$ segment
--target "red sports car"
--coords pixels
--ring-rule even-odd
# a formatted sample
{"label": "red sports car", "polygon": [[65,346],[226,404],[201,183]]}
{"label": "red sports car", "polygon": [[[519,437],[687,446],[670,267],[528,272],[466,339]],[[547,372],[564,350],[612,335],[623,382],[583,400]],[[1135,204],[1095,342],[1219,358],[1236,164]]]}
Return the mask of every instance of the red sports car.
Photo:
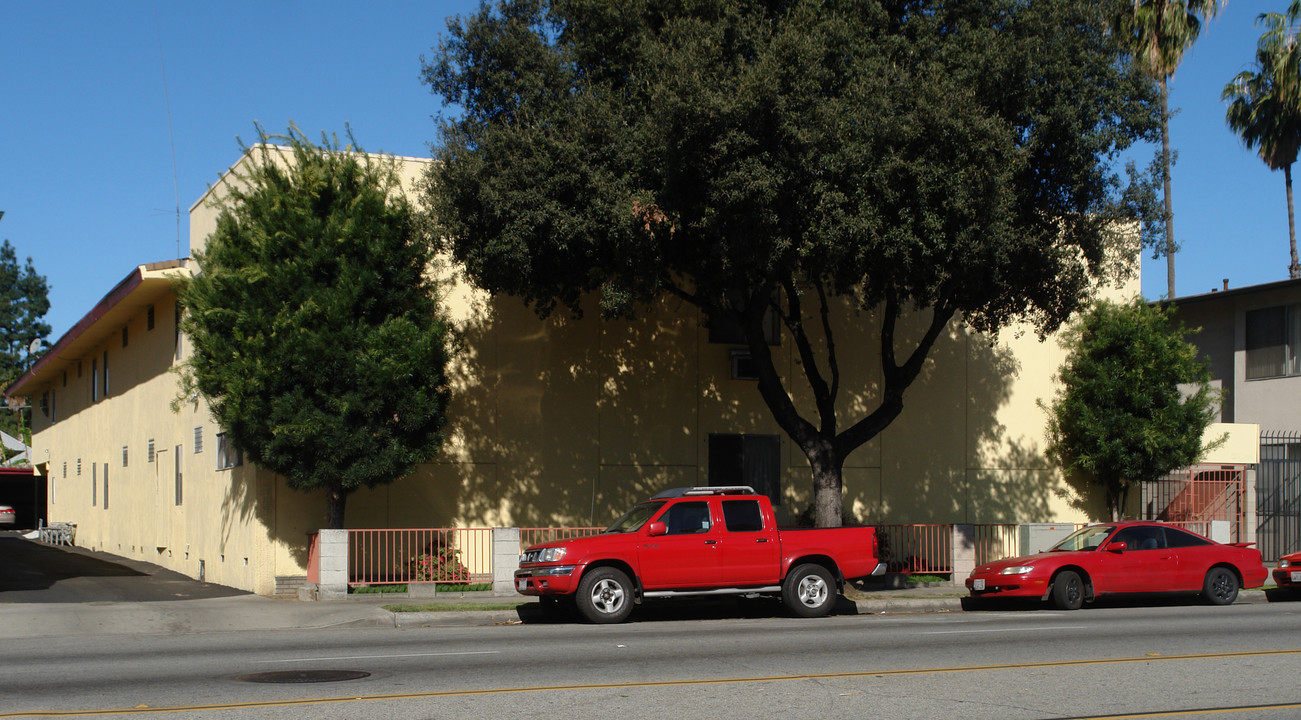
{"label": "red sports car", "polygon": [[1261,587],[1268,575],[1258,550],[1250,547],[1251,543],[1220,544],[1199,535],[1166,524],[1154,522],[1123,522],[1092,525],[1078,530],[1043,554],[1001,560],[976,567],[965,583],[973,598],[1008,597],[1049,599],[1059,609],[1074,610],[1102,595],[1125,593],[1198,592],[1212,604],[1223,605],[1235,602],[1240,588]]}
{"label": "red sports car", "polygon": [[1301,552],[1296,552],[1285,556],[1279,559],[1277,567],[1273,572],[1273,578],[1278,588],[1295,591],[1301,591]]}

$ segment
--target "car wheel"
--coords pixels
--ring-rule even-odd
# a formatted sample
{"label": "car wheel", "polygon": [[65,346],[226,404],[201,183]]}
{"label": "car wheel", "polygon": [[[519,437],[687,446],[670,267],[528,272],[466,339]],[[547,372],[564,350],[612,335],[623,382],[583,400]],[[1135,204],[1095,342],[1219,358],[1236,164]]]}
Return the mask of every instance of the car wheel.
{"label": "car wheel", "polygon": [[1204,582],[1202,594],[1207,601],[1214,605],[1225,605],[1232,604],[1238,596],[1239,588],[1237,577],[1230,569],[1222,567],[1215,567],[1208,572]]}
{"label": "car wheel", "polygon": [[1084,585],[1078,573],[1068,570],[1063,570],[1054,578],[1051,595],[1053,604],[1056,608],[1063,610],[1076,610],[1082,607],[1084,599]]}
{"label": "car wheel", "polygon": [[820,565],[809,563],[798,566],[791,571],[783,584],[782,593],[783,603],[795,614],[802,617],[820,617],[829,613],[834,603],[837,592],[834,578],[826,568]]}
{"label": "car wheel", "polygon": [[605,567],[594,570],[584,575],[579,585],[576,597],[576,604],[581,614],[591,622],[601,624],[622,622],[630,615],[633,605],[633,586],[627,575],[616,568]]}

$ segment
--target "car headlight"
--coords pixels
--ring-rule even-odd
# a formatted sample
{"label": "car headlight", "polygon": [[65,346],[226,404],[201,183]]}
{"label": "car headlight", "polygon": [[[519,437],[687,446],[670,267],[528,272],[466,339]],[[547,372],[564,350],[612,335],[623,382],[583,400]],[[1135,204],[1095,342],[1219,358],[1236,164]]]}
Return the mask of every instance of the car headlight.
{"label": "car headlight", "polygon": [[1291,564],[1289,560],[1285,559],[1281,559],[1278,563],[1278,568],[1282,569],[1290,567]]}
{"label": "car headlight", "polygon": [[1034,569],[1033,566],[1025,565],[1019,566],[1010,566],[1005,568],[1000,571],[999,575],[1017,575],[1029,573]]}
{"label": "car headlight", "polygon": [[537,562],[553,562],[561,560],[566,554],[566,547],[553,547],[544,549],[539,554]]}

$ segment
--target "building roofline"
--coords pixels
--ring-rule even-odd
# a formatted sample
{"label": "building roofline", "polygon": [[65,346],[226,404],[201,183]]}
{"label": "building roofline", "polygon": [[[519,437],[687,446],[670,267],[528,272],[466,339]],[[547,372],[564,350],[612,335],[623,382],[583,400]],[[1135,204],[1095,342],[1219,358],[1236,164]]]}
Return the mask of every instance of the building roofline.
{"label": "building roofline", "polygon": [[120,304],[145,282],[147,273],[169,270],[184,270],[187,266],[187,259],[177,259],[139,265],[102,298],[97,304],[70,329],[24,373],[4,390],[5,397],[22,396],[46,369],[51,368],[62,359],[67,359],[64,354],[94,327],[98,321]]}
{"label": "building roofline", "polygon": [[1154,303],[1164,305],[1173,304],[1177,306],[1207,302],[1228,298],[1232,298],[1286,289],[1301,288],[1301,279],[1289,279],[1267,283],[1212,291],[1200,294],[1178,297],[1173,300],[1161,300]]}

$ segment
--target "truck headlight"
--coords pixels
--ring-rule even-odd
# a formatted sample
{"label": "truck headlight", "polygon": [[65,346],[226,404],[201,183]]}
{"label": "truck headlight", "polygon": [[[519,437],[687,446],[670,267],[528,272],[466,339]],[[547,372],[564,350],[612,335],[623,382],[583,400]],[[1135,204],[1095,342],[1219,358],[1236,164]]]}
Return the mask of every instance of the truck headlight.
{"label": "truck headlight", "polygon": [[1025,565],[1019,566],[1010,566],[1005,568],[1000,571],[999,575],[1015,575],[1026,574],[1030,572],[1034,569],[1033,566]]}
{"label": "truck headlight", "polygon": [[544,549],[539,554],[537,562],[555,562],[561,560],[566,554],[566,547],[553,547]]}

